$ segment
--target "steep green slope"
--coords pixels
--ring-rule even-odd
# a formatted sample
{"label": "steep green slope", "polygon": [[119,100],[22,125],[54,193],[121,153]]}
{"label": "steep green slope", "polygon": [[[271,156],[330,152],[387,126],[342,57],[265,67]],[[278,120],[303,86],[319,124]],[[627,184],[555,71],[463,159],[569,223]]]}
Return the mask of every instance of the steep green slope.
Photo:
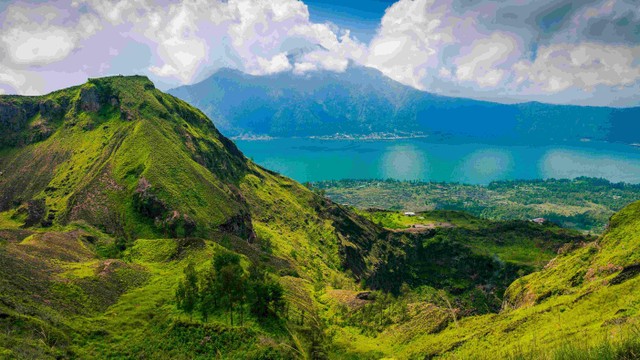
{"label": "steep green slope", "polygon": [[24,205],[30,225],[39,223],[45,226],[83,219],[109,232],[128,239],[144,236],[157,236],[169,231],[205,235],[223,225],[243,224],[246,208],[234,187],[248,170],[248,165],[236,147],[217,132],[204,115],[183,103],[158,91],[148,79],[140,77],[131,78],[115,77],[91,81],[84,85],[37,98],[5,97],[0,102],[0,108],[9,109],[20,107],[27,110],[2,122],[15,124],[15,131],[6,133],[9,140],[2,143],[0,190],[0,210],[8,210],[18,205]]}
{"label": "steep green slope", "polygon": [[[317,316],[311,297],[314,285],[331,281],[353,287],[354,279],[343,274],[340,237],[360,238],[366,244],[385,231],[365,221],[345,230],[333,224],[348,214],[294,182],[267,171],[248,161],[229,140],[221,136],[206,117],[185,103],[160,92],[144,77],[114,77],[94,80],[86,84],[41,97],[0,97],[2,112],[3,139],[0,156],[0,226],[4,231],[0,239],[0,270],[2,277],[0,316],[7,331],[0,346],[20,357],[75,356],[97,356],[85,351],[106,342],[103,355],[161,354],[169,346],[179,347],[189,333],[230,333],[229,343],[216,344],[216,349],[231,358],[284,343],[289,350],[300,341],[306,352],[321,326],[307,323],[286,331],[281,323],[265,330],[257,323],[238,330],[217,320],[180,323],[184,318],[175,309],[173,294],[188,260],[196,260],[201,270],[215,252],[214,242],[244,254],[246,261],[281,277],[289,295],[305,302],[290,305],[291,316]],[[103,277],[105,263],[113,264],[115,274],[130,266],[138,275],[129,288],[128,282]],[[174,349],[174,356],[190,358],[196,353],[211,354],[213,349],[195,344],[194,348]],[[155,260],[156,247],[201,244]],[[173,325],[183,328],[174,342],[163,345],[146,339],[155,336],[161,341]],[[82,249],[83,257],[70,256],[76,247]],[[109,319],[108,307],[118,313],[117,319]],[[112,289],[108,298],[102,297],[102,288]],[[141,240],[167,237],[187,240]],[[43,104],[49,104],[58,110],[52,113]],[[125,323],[140,316],[133,326]]]}
{"label": "steep green slope", "polygon": [[399,286],[403,283],[415,288],[426,286],[445,290],[456,297],[456,304],[464,314],[494,312],[500,309],[504,291],[517,277],[542,269],[555,255],[560,248],[590,239],[575,231],[567,230],[549,223],[542,225],[527,221],[491,221],[474,217],[466,213],[453,211],[435,211],[418,213],[414,216],[407,216],[389,211],[371,210],[360,213],[378,223],[394,226],[395,232],[405,234],[407,244],[400,248],[404,253],[379,265],[370,279],[370,284],[394,282],[397,287],[383,286],[377,287],[400,291]]}

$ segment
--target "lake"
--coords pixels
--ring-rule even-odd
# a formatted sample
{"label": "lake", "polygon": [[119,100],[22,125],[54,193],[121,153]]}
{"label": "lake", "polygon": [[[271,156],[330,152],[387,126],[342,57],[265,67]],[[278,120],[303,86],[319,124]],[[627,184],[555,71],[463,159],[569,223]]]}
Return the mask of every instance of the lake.
{"label": "lake", "polygon": [[628,145],[597,142],[581,142],[546,145],[532,145],[471,142],[460,139],[432,140],[428,138],[397,140],[325,140],[297,138],[253,141],[239,140],[235,142],[246,156],[263,166],[301,182],[346,179],[383,179],[414,180],[476,184],[486,184],[495,180],[566,178],[574,178],[579,176],[602,177],[614,182],[640,183],[640,148]]}

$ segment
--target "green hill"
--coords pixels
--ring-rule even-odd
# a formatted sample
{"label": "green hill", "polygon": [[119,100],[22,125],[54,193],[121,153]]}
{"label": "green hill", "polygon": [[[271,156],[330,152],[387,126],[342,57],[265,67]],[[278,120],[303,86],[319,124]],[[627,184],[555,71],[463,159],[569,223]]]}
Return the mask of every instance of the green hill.
{"label": "green hill", "polygon": [[[474,356],[519,351],[551,352],[566,341],[575,341],[585,334],[595,341],[617,329],[622,333],[635,323],[636,204],[613,217],[609,231],[598,241],[573,231],[519,221],[484,221],[460,212],[437,212],[420,214],[424,219],[453,225],[412,231],[410,221],[390,212],[363,212],[340,206],[295,182],[260,167],[244,157],[232,142],[223,137],[200,111],[158,89],[145,77],[110,77],[39,97],[0,96],[0,357],[5,358],[310,358],[422,358],[432,355]],[[558,333],[558,318],[572,325]],[[545,339],[532,348],[531,337]]]}
{"label": "green hill", "polygon": [[[229,357],[237,357],[233,346],[249,352],[253,347],[244,345],[245,337],[266,342],[267,349],[282,343],[291,348],[296,337],[312,338],[305,333],[293,336],[280,322],[275,330],[240,329],[181,322],[172,303],[176,286],[187,263],[195,260],[199,269],[206,267],[214,253],[224,247],[242,253],[247,262],[267,269],[274,277],[283,274],[289,297],[298,294],[307,298],[313,283],[333,280],[353,284],[355,280],[344,275],[341,249],[354,246],[341,244],[341,237],[365,244],[379,237],[383,231],[337,207],[290,180],[260,168],[245,158],[230,141],[220,135],[205,115],[185,103],[159,91],[145,77],[115,77],[96,80],[42,97],[0,97],[0,112],[11,116],[2,118],[3,138],[0,159],[1,226],[3,233],[1,245],[2,299],[2,321],[9,331],[0,344],[10,352],[27,357],[83,355],[97,343],[114,345],[103,354],[149,354],[157,356],[165,351],[163,335],[156,334],[158,343],[147,341],[157,329],[147,314],[163,316],[162,326],[185,326],[179,331],[196,331],[206,338],[207,332],[228,331],[233,345],[215,345]],[[113,321],[128,322],[143,315],[143,325],[111,324],[104,310],[132,306]],[[207,349],[208,344],[175,350],[174,356],[190,357]],[[127,339],[120,349],[118,345],[119,333]],[[291,305],[291,314],[306,304]],[[171,303],[170,310],[163,311],[161,303]],[[363,263],[358,271],[364,273],[367,265]],[[170,238],[183,240],[141,240]],[[311,325],[299,326],[306,332]]]}
{"label": "green hill", "polygon": [[640,213],[640,203],[634,203],[613,216],[609,229],[599,240],[562,249],[557,257],[548,263],[542,271],[536,272],[515,281],[506,292],[502,311],[498,314],[467,318],[437,334],[422,334],[415,337],[408,343],[393,349],[404,356],[446,353],[452,357],[464,358],[479,355],[484,358],[509,357],[523,358],[632,359],[640,357],[638,291],[640,285],[638,256]]}
{"label": "green hill", "polygon": [[131,239],[139,236],[156,237],[170,231],[206,235],[223,225],[244,225],[247,209],[234,186],[251,170],[242,155],[233,144],[218,133],[204,115],[180,102],[157,91],[148,79],[140,77],[128,78],[116,77],[102,80],[93,80],[79,87],[57,92],[41,98],[5,97],[0,105],[5,113],[17,113],[8,119],[14,130],[4,134],[1,165],[2,169],[0,210],[7,210],[26,202],[25,213],[32,215],[26,220],[31,224],[49,225],[82,219],[109,232]]}

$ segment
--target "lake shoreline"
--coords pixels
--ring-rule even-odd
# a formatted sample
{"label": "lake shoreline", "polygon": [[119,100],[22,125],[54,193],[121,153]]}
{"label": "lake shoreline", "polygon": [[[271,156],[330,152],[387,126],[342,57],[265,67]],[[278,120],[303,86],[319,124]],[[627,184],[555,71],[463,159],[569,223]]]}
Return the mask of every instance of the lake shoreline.
{"label": "lake shoreline", "polygon": [[300,182],[345,179],[386,179],[484,184],[499,180],[570,179],[582,176],[602,178],[615,182],[640,183],[640,152],[629,144],[594,141],[562,141],[538,143],[525,143],[514,141],[486,141],[463,137],[450,137],[431,136],[427,137],[387,140],[383,139],[352,139],[282,138],[259,141],[239,140],[234,141],[243,153],[257,163]]}
{"label": "lake shoreline", "polygon": [[[349,134],[338,133],[331,135],[305,136],[296,136],[280,137],[262,134],[258,135],[249,134],[228,136],[229,139],[233,141],[261,142],[279,140],[308,140],[331,141],[360,141],[364,142],[377,141],[411,140],[414,139],[432,139],[438,141],[448,141],[452,139],[459,141],[463,140],[474,143],[482,143],[491,144],[497,141],[501,142],[517,144],[523,144],[522,139],[485,139],[471,136],[467,137],[458,135],[453,135],[438,133],[431,134],[419,133],[400,134],[396,133]],[[535,146],[546,145],[581,144],[597,144],[626,145],[635,148],[640,148],[640,143],[614,142],[602,140],[596,140],[588,138],[581,138],[577,139],[557,139],[535,140],[525,144]]]}

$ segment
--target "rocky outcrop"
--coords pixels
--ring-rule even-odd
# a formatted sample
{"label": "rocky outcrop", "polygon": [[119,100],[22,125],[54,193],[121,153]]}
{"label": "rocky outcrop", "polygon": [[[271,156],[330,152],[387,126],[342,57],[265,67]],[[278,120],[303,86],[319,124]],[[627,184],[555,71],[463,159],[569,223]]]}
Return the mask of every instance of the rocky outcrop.
{"label": "rocky outcrop", "polygon": [[139,115],[136,109],[132,109],[121,101],[119,91],[113,88],[109,85],[91,78],[88,85],[81,87],[80,94],[77,104],[78,111],[97,112],[101,110],[105,107],[110,107],[120,111],[120,118],[125,121],[131,121],[140,116]]}
{"label": "rocky outcrop", "polygon": [[120,109],[121,113],[121,119],[125,121],[132,121],[135,117],[134,113],[130,110],[123,107]]}
{"label": "rocky outcrop", "polygon": [[133,197],[133,204],[135,209],[142,215],[151,219],[158,219],[164,215],[168,210],[168,209],[165,203],[157,197],[153,190],[151,185],[146,178],[142,177],[139,179],[138,186]]}
{"label": "rocky outcrop", "polygon": [[95,112],[99,111],[101,107],[100,98],[98,90],[95,86],[86,86],[81,89],[78,104],[79,109],[83,111]]}
{"label": "rocky outcrop", "polygon": [[164,231],[169,236],[173,238],[186,237],[192,236],[197,228],[196,222],[187,215],[176,210],[169,210],[165,202],[160,199],[154,192],[152,186],[146,178],[142,177],[138,181],[138,186],[133,196],[133,203],[134,207],[141,215],[154,220],[155,226]]}
{"label": "rocky outcrop", "polygon": [[24,110],[10,103],[0,103],[0,123],[2,127],[11,130],[16,131],[20,130],[21,125],[26,121],[25,118]]}
{"label": "rocky outcrop", "polygon": [[635,264],[624,267],[621,272],[612,279],[611,278],[610,284],[615,285],[620,284],[637,276],[640,275],[640,264]]}
{"label": "rocky outcrop", "polygon": [[0,124],[3,129],[14,132],[19,131],[24,128],[28,120],[37,113],[37,108],[33,103],[17,104],[10,102],[0,102]]}
{"label": "rocky outcrop", "polygon": [[252,225],[251,217],[248,212],[241,212],[241,213],[231,217],[228,221],[218,227],[220,231],[232,234],[247,240],[247,241],[251,243],[255,241],[256,235]]}
{"label": "rocky outcrop", "polygon": [[366,219],[358,217],[351,213],[341,206],[334,204],[324,199],[320,199],[318,205],[318,211],[327,215],[328,220],[331,220],[336,230],[336,235],[339,241],[339,249],[342,265],[345,269],[349,269],[358,281],[368,278],[372,274],[371,254],[375,245],[377,240],[382,240],[387,234]]}
{"label": "rocky outcrop", "polygon": [[44,219],[46,212],[46,204],[44,199],[40,198],[41,199],[36,199],[28,201],[26,208],[27,216],[26,221],[25,219],[24,227],[30,227],[42,223]]}
{"label": "rocky outcrop", "polygon": [[190,218],[187,214],[182,214],[175,210],[170,212],[169,216],[162,222],[163,227],[166,233],[173,238],[184,238],[192,236],[195,232],[197,228],[196,222]]}
{"label": "rocky outcrop", "polygon": [[356,294],[356,299],[363,300],[367,300],[371,301],[375,300],[375,296],[372,292],[368,291],[364,292],[361,292]]}
{"label": "rocky outcrop", "polygon": [[5,99],[0,99],[0,136],[0,145],[7,146],[21,146],[35,142],[41,141],[49,137],[53,130],[54,122],[62,118],[65,114],[69,105],[69,99],[65,97],[54,99],[48,99],[39,101],[35,98],[22,98],[17,101],[12,96]]}
{"label": "rocky outcrop", "polygon": [[54,120],[59,118],[63,116],[68,106],[68,99],[64,98],[61,104],[51,99],[44,100],[38,103],[38,111],[43,119],[50,120]]}

